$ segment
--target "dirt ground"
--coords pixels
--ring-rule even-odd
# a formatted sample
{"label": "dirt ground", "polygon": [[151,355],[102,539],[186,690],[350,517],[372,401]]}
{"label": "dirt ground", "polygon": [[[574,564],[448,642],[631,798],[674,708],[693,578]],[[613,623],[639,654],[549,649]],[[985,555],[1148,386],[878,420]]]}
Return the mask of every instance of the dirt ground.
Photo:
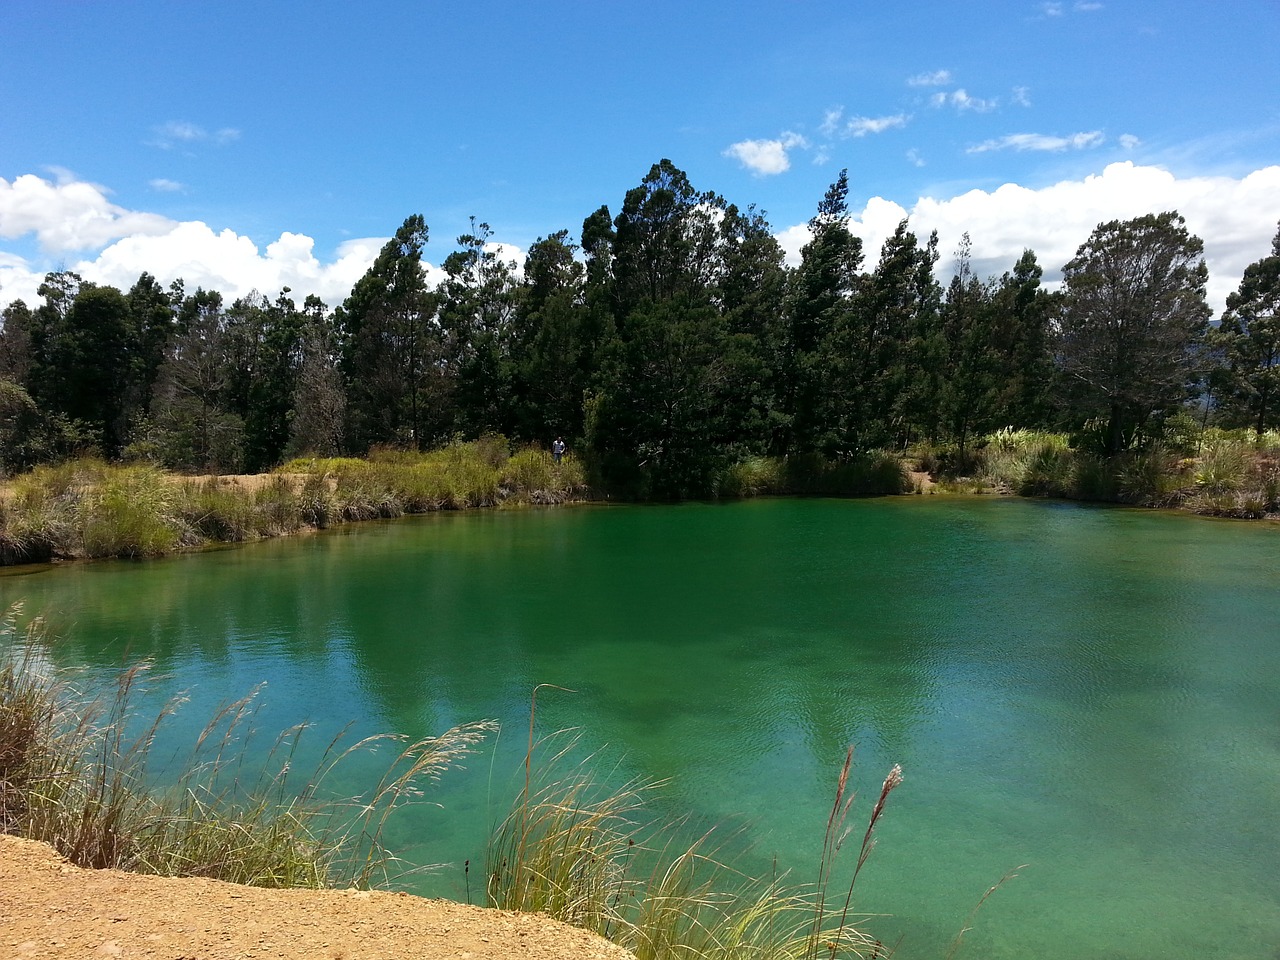
{"label": "dirt ground", "polygon": [[209,880],[160,878],[112,871],[84,870],[70,865],[44,844],[0,834],[0,958],[151,958],[167,960],[414,960],[513,958],[524,960],[624,960],[630,953],[594,935],[539,916],[483,909],[445,901],[426,900],[401,893],[344,891],[266,890]]}

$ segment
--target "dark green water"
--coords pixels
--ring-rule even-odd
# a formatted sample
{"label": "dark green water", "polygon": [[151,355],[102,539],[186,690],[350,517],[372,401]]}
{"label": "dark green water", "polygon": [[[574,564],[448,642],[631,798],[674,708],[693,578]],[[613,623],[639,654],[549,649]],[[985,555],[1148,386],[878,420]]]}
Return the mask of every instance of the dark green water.
{"label": "dark green water", "polygon": [[[142,564],[98,563],[0,578],[0,602],[25,597],[29,610],[46,610],[68,641],[60,657],[107,669],[125,654],[153,656],[172,677],[164,689],[191,688],[190,723],[266,679],[268,706],[258,725],[276,729],[306,717],[328,732],[352,720],[357,732],[435,733],[458,721],[494,717],[505,724],[499,741],[439,786],[440,810],[424,808],[394,829],[391,842],[419,861],[483,861],[480,838],[514,793],[534,683],[557,683],[578,693],[545,692],[539,699],[539,728],[579,727],[617,775],[668,779],[663,808],[750,839],[743,863],[764,869],[773,857],[805,879],[812,873],[844,746],[855,742],[862,813],[893,762],[906,772],[859,885],[858,908],[890,915],[872,928],[905,958],[940,957],[980,895],[1010,869],[1028,864],[983,907],[961,955],[985,958],[1275,959],[1280,943],[1280,529],[1149,513],[1018,501],[909,498],[880,501],[767,501],[715,506],[587,508],[439,515]],[[462,896],[462,872],[450,866],[422,884],[426,891]]]}

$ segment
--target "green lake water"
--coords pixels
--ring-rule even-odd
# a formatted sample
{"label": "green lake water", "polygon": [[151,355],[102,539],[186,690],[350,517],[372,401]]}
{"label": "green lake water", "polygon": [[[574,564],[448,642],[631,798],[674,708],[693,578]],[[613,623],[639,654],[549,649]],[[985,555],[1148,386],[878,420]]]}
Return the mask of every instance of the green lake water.
{"label": "green lake water", "polygon": [[105,671],[134,656],[156,659],[160,694],[188,689],[192,700],[179,715],[195,726],[217,705],[267,681],[259,727],[274,731],[306,718],[318,727],[317,743],[339,727],[425,736],[467,719],[498,718],[504,732],[433,792],[441,808],[421,807],[394,823],[390,843],[415,861],[449,864],[417,882],[419,892],[463,897],[462,859],[483,863],[483,835],[518,789],[532,686],[552,682],[577,692],[543,691],[537,704],[540,731],[577,727],[607,776],[666,779],[655,813],[689,816],[689,830],[716,828],[739,863],[753,869],[789,868],[798,880],[813,874],[840,761],[854,743],[860,817],[894,762],[905,770],[854,898],[857,910],[884,915],[870,927],[906,960],[940,957],[984,891],[1014,867],[1022,869],[982,907],[960,955],[978,958],[1274,959],[1280,955],[1280,528],[1137,511],[1001,499],[905,498],[867,501],[785,500],[655,507],[588,507],[428,516],[150,562],[77,564],[0,577],[0,601],[46,613],[64,639],[58,658]]}

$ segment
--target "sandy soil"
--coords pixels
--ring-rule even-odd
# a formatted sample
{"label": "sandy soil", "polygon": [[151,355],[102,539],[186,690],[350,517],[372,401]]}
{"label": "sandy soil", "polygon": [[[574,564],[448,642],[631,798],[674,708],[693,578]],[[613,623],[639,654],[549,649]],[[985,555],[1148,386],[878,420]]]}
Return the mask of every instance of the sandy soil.
{"label": "sandy soil", "polygon": [[594,935],[536,915],[504,912],[386,892],[266,890],[209,880],[160,878],[112,871],[85,870],[69,865],[45,844],[0,835],[0,958],[154,958],[158,960],[409,960],[516,958],[523,960],[622,960],[632,955]]}

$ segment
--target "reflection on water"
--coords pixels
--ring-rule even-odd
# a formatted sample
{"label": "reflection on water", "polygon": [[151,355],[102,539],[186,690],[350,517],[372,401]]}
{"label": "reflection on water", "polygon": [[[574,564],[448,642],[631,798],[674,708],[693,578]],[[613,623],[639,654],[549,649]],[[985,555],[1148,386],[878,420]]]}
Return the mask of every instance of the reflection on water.
{"label": "reflection on water", "polygon": [[[1280,709],[1280,530],[1147,513],[1017,501],[905,499],[882,501],[773,501],[733,504],[495,512],[410,519],[156,562],[78,565],[0,581],[0,599],[47,612],[65,638],[59,657],[107,670],[129,655],[155,658],[165,691],[191,688],[190,724],[265,679],[268,706],[258,725],[283,727],[305,716],[319,727],[316,743],[349,722],[357,734],[389,729],[420,737],[464,720],[498,717],[507,732],[435,794],[444,809],[421,808],[395,826],[391,842],[422,862],[482,862],[482,836],[513,795],[532,686],[545,681],[576,690],[539,699],[541,728],[578,727],[618,777],[669,779],[662,803],[753,844],[743,862],[813,873],[835,773],[847,742],[857,743],[858,786],[867,798],[894,761],[906,770],[858,895],[861,910],[895,914],[874,928],[907,958],[939,956],[983,891],[1013,866],[1029,865],[985,907],[965,949],[980,957],[1269,958],[1280,939]],[[460,891],[461,872],[448,866],[419,886],[434,894]]]}

